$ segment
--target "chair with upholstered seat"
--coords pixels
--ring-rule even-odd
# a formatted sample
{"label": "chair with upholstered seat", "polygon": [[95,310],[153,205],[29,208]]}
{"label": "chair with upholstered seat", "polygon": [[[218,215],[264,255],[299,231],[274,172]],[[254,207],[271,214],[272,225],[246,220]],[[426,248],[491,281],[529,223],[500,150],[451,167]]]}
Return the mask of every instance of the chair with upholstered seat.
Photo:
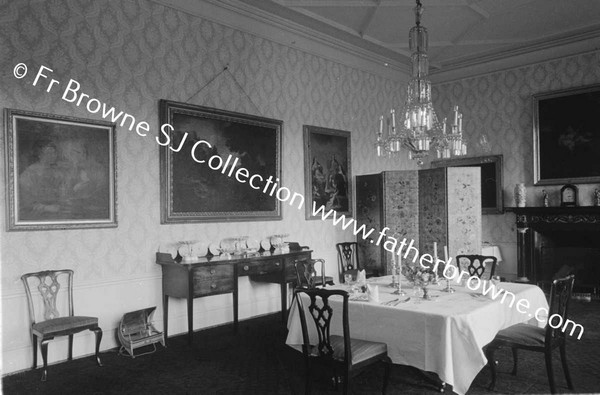
{"label": "chair with upholstered seat", "polygon": [[[98,365],[102,366],[99,356],[99,349],[103,331],[98,327],[98,318],[86,316],[75,316],[73,304],[73,270],[66,269],[64,270],[51,270],[25,274],[20,277],[24,284],[28,301],[31,326],[31,333],[33,345],[33,369],[37,369],[37,349],[39,341],[43,360],[43,368],[42,381],[46,381],[47,375],[47,358],[48,342],[58,336],[69,336],[68,343],[68,360],[72,360],[73,334],[89,329],[95,333],[95,354]],[[65,311],[61,316],[60,309]]]}
{"label": "chair with upholstered seat", "polygon": [[[473,255],[456,255],[456,264],[459,269],[465,267],[470,276],[475,276],[481,279],[484,273],[489,273],[488,280],[494,275],[497,263],[497,259],[495,256]],[[489,270],[485,269],[489,266]]]}
{"label": "chair with upholstered seat", "polygon": [[[511,348],[513,353],[513,375],[517,374],[517,350],[522,349],[544,353],[549,384],[552,393],[556,393],[552,363],[552,351],[558,347],[560,351],[560,355],[563,369],[569,389],[574,390],[567,364],[565,335],[563,323],[567,322],[569,301],[571,297],[574,280],[574,275],[565,278],[554,280],[551,286],[550,301],[548,316],[551,325],[547,324],[545,328],[540,328],[536,326],[525,324],[517,324],[500,331],[486,349],[486,354],[493,378],[488,389],[493,390],[496,380],[496,373],[494,355],[495,350],[503,346]],[[551,319],[558,314],[562,319],[559,326],[551,328],[557,324],[557,319]]]}
{"label": "chair with upholstered seat", "polygon": [[[333,278],[329,276],[325,276],[325,261],[322,259],[310,259],[308,260],[296,260],[294,263],[296,271],[297,281],[297,286],[304,288],[313,288],[317,286],[334,285]],[[320,273],[317,275],[316,265],[320,267]]]}
{"label": "chair with upholstered seat", "polygon": [[[333,368],[333,372],[337,390],[338,380],[337,372],[343,372],[343,393],[347,395],[352,375],[370,365],[381,361],[385,363],[385,370],[383,384],[383,393],[385,393],[389,376],[391,361],[387,353],[387,344],[356,339],[351,338],[348,315],[348,295],[347,291],[322,288],[306,289],[297,287],[295,294],[301,321],[303,341],[302,350],[305,359],[306,377],[305,393],[310,395],[312,382],[311,377],[312,365],[317,362],[322,363]],[[340,299],[341,305],[341,311],[336,311],[336,319],[341,320],[342,335],[334,335],[330,333],[334,311],[330,304],[330,300],[334,298]],[[305,313],[310,313],[314,324],[312,333],[316,333],[319,338],[314,340],[312,345],[310,341],[310,333]],[[304,301],[309,302],[305,310]]]}
{"label": "chair with upholstered seat", "polygon": [[[337,243],[336,247],[338,254],[338,259],[340,278],[340,283],[344,283],[344,274],[351,274],[355,279],[359,270],[363,269],[360,264],[358,253],[358,242],[344,242],[342,243]],[[366,269],[366,277],[378,276],[379,274],[376,270]]]}

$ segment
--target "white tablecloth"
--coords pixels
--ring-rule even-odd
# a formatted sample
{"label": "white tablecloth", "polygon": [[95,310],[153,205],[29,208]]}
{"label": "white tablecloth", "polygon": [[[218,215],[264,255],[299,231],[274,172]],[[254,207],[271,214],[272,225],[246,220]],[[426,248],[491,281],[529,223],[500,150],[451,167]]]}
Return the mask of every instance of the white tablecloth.
{"label": "white tablecloth", "polygon": [[[451,282],[456,294],[440,292],[446,282],[442,280],[442,285],[430,286],[430,293],[435,299],[428,302],[414,296],[412,288],[403,282],[404,289],[408,294],[402,300],[410,296],[412,300],[391,307],[369,302],[351,301],[349,305],[350,333],[352,338],[383,342],[388,345],[388,354],[394,363],[414,366],[422,370],[437,373],[442,381],[452,385],[455,392],[462,395],[467,391],[474,378],[487,363],[482,348],[491,341],[499,330],[518,323],[532,321],[533,314],[540,307],[549,308],[546,299],[540,288],[529,284],[501,283],[501,287],[517,295],[514,304],[510,307],[511,296],[502,303],[500,298],[495,300],[481,295],[474,297],[475,292]],[[289,331],[286,343],[291,346],[302,344],[301,324],[295,302],[290,311],[288,322]],[[398,298],[388,286],[391,276],[369,279],[369,283],[378,285],[381,303]],[[520,299],[528,300],[530,307],[525,314],[518,312],[515,306]],[[318,341],[313,322],[308,315],[311,343]],[[341,321],[333,319],[332,334],[342,334]],[[334,317],[341,314],[341,301],[333,301]]]}

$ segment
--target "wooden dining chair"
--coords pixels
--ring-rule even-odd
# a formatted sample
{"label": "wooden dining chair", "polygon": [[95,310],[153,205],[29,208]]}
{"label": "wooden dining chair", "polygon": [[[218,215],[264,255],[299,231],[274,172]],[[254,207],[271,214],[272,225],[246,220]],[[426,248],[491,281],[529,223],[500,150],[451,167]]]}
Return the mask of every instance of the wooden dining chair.
{"label": "wooden dining chair", "polygon": [[[493,390],[496,380],[496,369],[494,357],[494,352],[501,347],[511,347],[513,354],[513,375],[517,374],[517,350],[522,349],[544,353],[547,372],[551,392],[556,393],[552,363],[552,351],[558,347],[560,351],[560,355],[563,369],[569,389],[574,390],[567,364],[565,342],[565,332],[561,329],[562,325],[554,329],[548,324],[543,328],[526,324],[516,324],[500,331],[487,347],[485,352],[491,371],[492,380],[488,389]],[[561,322],[566,322],[568,315],[568,308],[574,281],[574,275],[565,278],[554,280],[551,286],[550,303],[548,315],[549,319],[556,314],[563,318]]]}
{"label": "wooden dining chair", "polygon": [[[314,288],[317,286],[334,285],[333,278],[329,276],[325,276],[325,261],[322,259],[303,259],[301,260],[295,260],[294,265],[296,270],[297,282],[297,286],[304,288]],[[319,274],[317,274],[316,266],[320,267]]]}
{"label": "wooden dining chair", "polygon": [[[359,270],[363,269],[360,264],[358,253],[358,242],[344,242],[335,244],[338,254],[338,261],[340,277],[340,283],[345,283],[344,274],[351,274],[355,279]],[[378,276],[379,274],[376,270],[366,269],[366,277]]]}
{"label": "wooden dining chair", "polygon": [[456,262],[457,266],[459,269],[462,267],[461,262],[469,261],[465,267],[470,276],[475,276],[481,279],[486,270],[486,268],[489,267],[489,280],[494,275],[497,263],[497,258],[494,256],[475,255],[456,255]]}
{"label": "wooden dining chair", "polygon": [[97,365],[102,366],[99,356],[99,349],[103,331],[98,327],[98,318],[86,316],[75,316],[73,304],[73,271],[68,269],[62,270],[50,270],[24,274],[21,279],[25,286],[28,303],[31,326],[30,325],[33,347],[33,369],[37,369],[37,352],[38,342],[40,343],[43,362],[43,368],[42,381],[46,381],[47,375],[47,358],[48,342],[58,336],[69,336],[68,343],[68,360],[72,360],[73,334],[86,330],[95,332],[95,354]]}
{"label": "wooden dining chair", "polygon": [[[336,391],[338,387],[338,371],[343,372],[343,394],[347,394],[352,376],[370,365],[381,361],[385,363],[385,368],[382,392],[385,394],[389,377],[391,361],[387,353],[387,344],[356,339],[351,339],[348,314],[348,302],[349,296],[347,291],[321,288],[308,289],[302,288],[296,288],[295,293],[302,329],[303,342],[302,349],[305,361],[306,376],[305,393],[310,395],[312,385],[311,372],[314,363],[321,363],[332,368],[335,380]],[[329,334],[335,310],[330,305],[330,298],[339,297],[342,302],[342,308],[341,315],[336,313],[336,319],[341,320],[343,331],[343,336]],[[308,324],[306,317],[307,310],[313,319],[314,327],[318,335],[318,344],[310,344]],[[309,303],[305,311],[302,295],[307,295]]]}

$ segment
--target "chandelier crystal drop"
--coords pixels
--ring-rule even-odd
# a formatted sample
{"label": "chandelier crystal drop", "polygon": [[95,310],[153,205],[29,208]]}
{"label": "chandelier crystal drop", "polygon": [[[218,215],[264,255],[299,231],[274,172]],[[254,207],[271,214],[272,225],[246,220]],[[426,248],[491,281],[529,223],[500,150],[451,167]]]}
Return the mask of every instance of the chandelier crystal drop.
{"label": "chandelier crystal drop", "polygon": [[[376,146],[377,156],[397,155],[403,147],[407,149],[411,160],[416,160],[418,165],[422,165],[424,158],[428,156],[431,150],[436,150],[438,158],[449,158],[453,156],[465,155],[467,147],[462,138],[462,115],[455,105],[449,131],[446,126],[447,122],[446,118],[440,123],[435,112],[431,99],[431,83],[428,77],[429,66],[427,53],[428,45],[428,36],[427,29],[420,24],[423,8],[420,0],[416,0],[415,15],[416,25],[409,30],[409,46],[411,53],[412,68],[411,79],[408,85],[404,107],[397,124],[395,109],[391,110],[389,119],[385,122],[384,116],[380,116]],[[387,126],[387,137],[384,136],[384,126]]]}

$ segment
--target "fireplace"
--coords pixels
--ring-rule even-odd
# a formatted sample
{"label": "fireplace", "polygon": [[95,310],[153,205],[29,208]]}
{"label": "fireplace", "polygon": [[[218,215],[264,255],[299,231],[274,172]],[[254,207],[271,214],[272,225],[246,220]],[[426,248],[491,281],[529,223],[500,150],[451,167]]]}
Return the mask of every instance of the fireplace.
{"label": "fireplace", "polygon": [[586,292],[593,293],[597,298],[600,288],[600,207],[528,207],[511,209],[516,213],[518,250],[518,275],[521,281],[531,282],[543,285],[548,284],[555,278],[575,273],[575,292]]}

